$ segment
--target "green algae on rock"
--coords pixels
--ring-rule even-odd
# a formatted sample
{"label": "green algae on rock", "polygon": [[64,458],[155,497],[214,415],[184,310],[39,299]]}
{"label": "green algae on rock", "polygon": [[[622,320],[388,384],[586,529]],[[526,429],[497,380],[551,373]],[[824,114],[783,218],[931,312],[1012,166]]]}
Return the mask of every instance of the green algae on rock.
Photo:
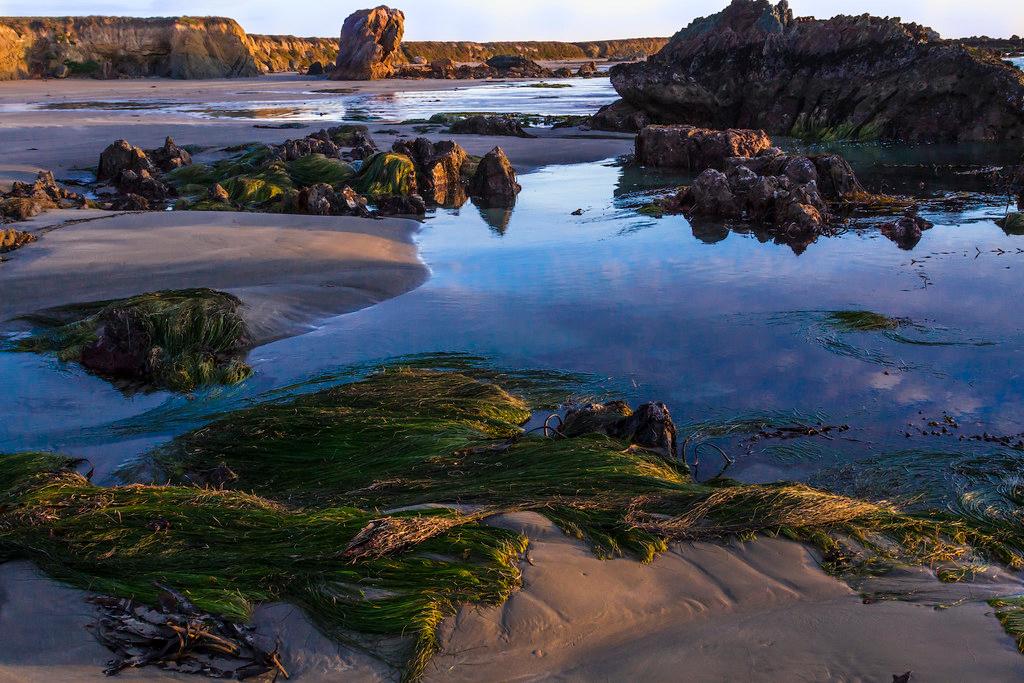
{"label": "green algae on rock", "polygon": [[241,301],[232,295],[208,289],[192,289],[155,292],[124,299],[69,306],[29,318],[43,327],[30,337],[19,342],[17,348],[23,351],[55,353],[62,361],[74,361],[100,376],[140,383],[144,386],[187,392],[207,385],[240,383],[251,375],[252,369],[241,360],[252,343],[247,325],[239,313]]}

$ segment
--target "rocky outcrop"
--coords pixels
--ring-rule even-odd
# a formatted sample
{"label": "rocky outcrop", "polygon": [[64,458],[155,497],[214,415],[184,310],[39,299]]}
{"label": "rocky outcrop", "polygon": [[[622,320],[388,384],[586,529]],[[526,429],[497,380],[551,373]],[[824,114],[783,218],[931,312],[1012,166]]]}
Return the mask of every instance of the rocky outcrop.
{"label": "rocky outcrop", "polygon": [[52,172],[44,171],[38,174],[36,180],[31,183],[14,182],[10,191],[0,196],[0,215],[10,220],[17,221],[27,220],[48,210],[59,208],[84,208],[88,202],[83,196],[65,189],[56,183]]}
{"label": "rocky outcrop", "polygon": [[552,71],[523,56],[517,55],[498,55],[487,60],[486,65],[500,76],[508,78],[543,78],[552,76]]}
{"label": "rocky outcrop", "polygon": [[344,215],[366,217],[370,215],[367,205],[367,200],[356,193],[350,187],[344,187],[341,191],[337,191],[326,183],[317,183],[299,191],[296,203],[300,212],[312,215],[329,216],[340,216]]}
{"label": "rocky outcrop", "polygon": [[95,17],[0,17],[0,79],[59,77],[121,78],[126,77],[215,78],[256,76],[261,72],[253,56],[248,36],[233,19],[207,17],[151,18]]}
{"label": "rocky outcrop", "polygon": [[636,139],[636,160],[643,165],[687,170],[724,169],[727,159],[734,157],[752,157],[772,147],[771,139],[762,131],[736,129],[712,130],[683,125],[652,125],[644,128]]}
{"label": "rocky outcrop", "polygon": [[400,48],[404,32],[404,15],[401,11],[384,6],[379,6],[373,9],[360,10],[352,14],[345,20],[341,33],[339,51],[331,78],[335,80],[370,80],[388,78],[394,75],[394,65],[400,58]]}
{"label": "rocky outcrop", "polygon": [[4,228],[0,225],[0,254],[11,252],[37,240],[36,236],[29,233],[9,228]]}
{"label": "rocky outcrop", "polygon": [[458,207],[466,202],[467,196],[462,177],[462,169],[468,158],[466,151],[457,143],[450,141],[442,141],[434,143],[425,138],[419,138],[414,141],[399,141],[394,144],[393,151],[407,156],[412,159],[416,169],[417,185],[419,194],[429,201],[442,206]]}
{"label": "rocky outcrop", "polygon": [[510,207],[514,205],[518,194],[522,189],[517,181],[515,172],[507,156],[500,147],[496,147],[483,157],[469,183],[469,193],[472,197],[477,198],[486,206],[493,207]]}
{"label": "rocky outcrop", "polygon": [[526,132],[514,116],[500,115],[489,116],[485,115],[475,115],[453,122],[448,131],[455,134],[490,136],[500,136],[526,138],[533,138],[534,136]]}
{"label": "rocky outcrop", "polygon": [[149,155],[157,168],[164,172],[169,172],[192,163],[192,159],[189,152],[175,144],[174,140],[168,136],[163,147],[152,151]]}
{"label": "rocky outcrop", "polygon": [[114,142],[101,153],[97,171],[97,180],[108,181],[126,196],[118,206],[122,209],[145,210],[150,202],[162,202],[174,195],[173,189],[157,177],[162,172],[168,172],[192,163],[190,153],[175,144],[172,138],[168,137],[163,147],[147,152],[122,139]]}
{"label": "rocky outcrop", "polygon": [[626,102],[648,113],[657,123],[683,123],[720,129],[735,127],[763,129],[772,133],[824,139],[877,139],[915,141],[1007,141],[1024,139],[1024,72],[979,51],[942,40],[930,29],[889,18],[840,16],[827,20],[795,19],[785,0],[774,6],[766,0],[735,0],[721,13],[697,20],[676,35],[661,52],[642,63],[616,66],[611,71],[612,83]]}

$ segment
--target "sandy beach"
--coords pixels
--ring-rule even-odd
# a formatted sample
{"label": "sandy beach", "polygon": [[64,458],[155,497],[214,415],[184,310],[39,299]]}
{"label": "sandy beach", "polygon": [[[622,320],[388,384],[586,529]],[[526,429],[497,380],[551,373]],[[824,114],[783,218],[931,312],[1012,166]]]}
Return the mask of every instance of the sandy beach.
{"label": "sandy beach", "polygon": [[[911,670],[916,681],[1014,680],[1024,676],[1024,662],[980,598],[988,594],[1022,589],[1020,581],[1004,576],[1001,584],[977,588],[975,600],[947,609],[901,601],[866,605],[854,590],[821,572],[811,552],[796,544],[769,538],[746,544],[677,546],[648,567],[631,560],[598,561],[584,544],[567,538],[543,517],[532,513],[507,515],[490,522],[526,533],[532,542],[523,566],[524,587],[499,608],[467,608],[441,627],[443,650],[427,670],[426,681],[563,681],[676,680],[683,670],[688,681],[888,681]],[[85,629],[94,614],[83,592],[59,586],[26,563],[0,564],[0,631],[15,635],[0,642],[0,681],[93,681],[102,679],[101,670],[109,655]],[[279,639],[294,681],[396,681],[394,674],[363,653],[336,644],[320,635],[301,611],[283,604],[258,608],[253,621],[269,644]],[[122,673],[120,681],[187,679],[151,669]]]}

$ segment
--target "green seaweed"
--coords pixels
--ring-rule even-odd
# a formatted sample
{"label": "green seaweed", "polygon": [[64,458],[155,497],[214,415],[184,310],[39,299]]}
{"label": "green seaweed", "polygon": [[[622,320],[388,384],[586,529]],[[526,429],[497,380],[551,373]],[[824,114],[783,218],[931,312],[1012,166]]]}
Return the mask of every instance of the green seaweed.
{"label": "green seaweed", "polygon": [[97,340],[104,325],[113,318],[125,319],[140,327],[139,338],[145,339],[149,348],[145,379],[154,386],[179,391],[190,391],[199,387],[218,384],[236,384],[248,378],[253,371],[239,358],[250,343],[248,328],[238,312],[241,303],[235,296],[208,289],[192,289],[155,292],[124,299],[76,305],[50,311],[47,316],[33,316],[28,318],[43,327],[27,338],[19,341],[16,348],[24,352],[53,353],[64,362],[78,361],[82,356],[83,349]]}
{"label": "green seaweed", "polygon": [[300,187],[308,186],[318,183],[325,183],[329,185],[339,185],[347,181],[355,175],[353,168],[345,162],[335,159],[330,159],[321,154],[312,154],[293,160],[287,164],[288,173],[295,186]]}
{"label": "green seaweed", "polygon": [[377,154],[366,160],[359,172],[351,181],[352,188],[357,192],[370,198],[375,198],[398,195],[408,195],[417,191],[415,167],[410,157],[399,154],[386,152]]}

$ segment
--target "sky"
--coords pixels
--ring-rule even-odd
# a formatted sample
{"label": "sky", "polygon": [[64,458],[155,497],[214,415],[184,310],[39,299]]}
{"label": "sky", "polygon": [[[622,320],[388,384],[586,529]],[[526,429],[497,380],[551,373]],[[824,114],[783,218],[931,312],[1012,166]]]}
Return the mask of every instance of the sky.
{"label": "sky", "polygon": [[[406,40],[588,40],[672,35],[694,18],[720,11],[728,0],[629,0],[517,0],[513,3],[490,0],[390,0],[406,14]],[[359,8],[372,6],[371,2],[325,2],[315,0],[0,0],[0,15],[76,15],[89,14],[143,16],[214,15],[233,17],[249,32],[320,36],[336,36],[347,14]],[[790,0],[796,14],[828,17],[837,14],[870,14],[896,16],[930,26],[946,37],[1024,35],[1024,2],[1018,0],[850,0]]]}

